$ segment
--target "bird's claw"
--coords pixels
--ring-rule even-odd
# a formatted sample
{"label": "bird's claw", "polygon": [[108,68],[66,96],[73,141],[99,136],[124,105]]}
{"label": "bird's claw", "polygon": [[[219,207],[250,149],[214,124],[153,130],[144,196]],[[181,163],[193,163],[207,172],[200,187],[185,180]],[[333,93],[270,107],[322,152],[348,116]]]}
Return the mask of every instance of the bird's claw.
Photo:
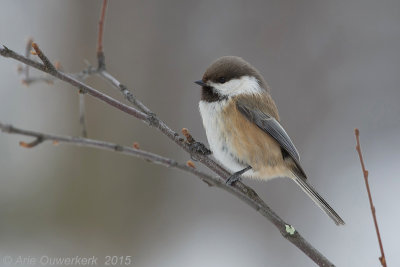
{"label": "bird's claw", "polygon": [[241,180],[241,175],[239,174],[233,173],[235,174],[233,174],[226,180],[226,184],[230,186]]}
{"label": "bird's claw", "polygon": [[241,175],[248,171],[249,170],[253,168],[251,166],[247,166],[247,167],[241,170],[234,173],[226,180],[226,184],[228,185],[232,185],[241,180]]}

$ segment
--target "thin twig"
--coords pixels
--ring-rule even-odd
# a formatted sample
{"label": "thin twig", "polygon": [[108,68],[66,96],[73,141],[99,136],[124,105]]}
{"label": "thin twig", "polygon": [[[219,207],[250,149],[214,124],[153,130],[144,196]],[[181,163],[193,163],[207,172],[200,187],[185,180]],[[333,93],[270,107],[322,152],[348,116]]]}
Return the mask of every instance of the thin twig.
{"label": "thin twig", "polygon": [[[86,117],[85,98],[85,94],[79,94],[79,120],[81,128],[81,133],[83,137],[87,137],[88,136],[87,129]],[[87,68],[76,74],[72,76],[77,78],[76,79],[82,82],[83,82],[87,79],[86,78],[95,73],[97,73],[97,69],[93,68],[89,63],[87,67]]]}
{"label": "thin twig", "polygon": [[103,0],[99,22],[98,31],[98,36],[97,51],[98,65],[98,69],[101,70],[105,70],[105,59],[103,49],[103,39],[104,25],[105,17],[107,6],[107,0]]}
{"label": "thin twig", "polygon": [[141,111],[147,114],[153,114],[144,104],[140,102],[126,86],[121,83],[109,73],[106,71],[106,67],[105,56],[103,49],[103,37],[105,16],[107,8],[107,0],[103,0],[99,22],[98,36],[97,49],[97,53],[98,67],[96,73],[107,81],[123,94],[123,96],[133,105]]}
{"label": "thin twig", "polygon": [[126,86],[121,83],[114,77],[111,74],[104,70],[100,70],[97,74],[108,82],[118,90],[119,90],[128,102],[143,112],[150,115],[150,114],[154,115],[142,102],[137,99],[134,95]]}
{"label": "thin twig", "polygon": [[44,82],[48,84],[53,84],[54,79],[51,77],[52,78],[46,77],[31,77],[27,79],[22,79],[21,81],[24,85],[28,86],[35,83],[40,83]]}
{"label": "thin twig", "polygon": [[44,141],[43,138],[39,137],[38,136],[35,140],[29,143],[23,142],[25,141],[21,141],[20,140],[19,145],[26,148],[32,148],[40,144]]}
{"label": "thin twig", "polygon": [[[32,46],[33,39],[32,38],[28,38],[28,40],[26,46],[25,55],[28,59],[30,57],[31,53],[30,53]],[[29,66],[27,65],[26,64],[24,69],[25,79],[23,80],[28,81],[29,79]]]}
{"label": "thin twig", "polygon": [[35,42],[31,42],[33,43],[31,44],[35,51],[37,55],[42,61],[50,74],[53,73],[57,72],[57,69],[55,67],[47,57],[48,56],[45,56],[39,47]]}
{"label": "thin twig", "polygon": [[130,107],[99,91],[91,87],[76,79],[69,75],[55,69],[50,71],[47,66],[43,64],[27,58],[9,49],[3,45],[2,47],[0,44],[0,54],[5,57],[10,57],[15,59],[19,61],[32,67],[47,73],[57,78],[70,84],[74,87],[78,88],[82,93],[86,93],[97,98],[102,101],[105,102],[114,107],[143,121],[150,123],[151,119],[149,116],[138,110],[132,107]]}
{"label": "thin twig", "polygon": [[181,131],[183,135],[184,135],[186,139],[189,144],[194,143],[195,141],[193,137],[190,133],[188,129],[187,128],[183,128]]}
{"label": "thin twig", "polygon": [[81,127],[81,132],[83,137],[87,137],[87,128],[86,124],[85,107],[85,95],[83,94],[79,94],[79,120]]}
{"label": "thin twig", "polygon": [[[21,62],[29,65],[44,72],[46,72],[61,80],[66,82],[96,98],[116,108],[141,120],[156,128],[187,152],[192,153],[187,143],[175,132],[171,129],[153,113],[146,114],[136,108],[130,107],[121,103],[107,95],[81,82],[66,74],[59,71],[54,72],[50,72],[44,64],[38,63],[23,56],[11,50],[4,46],[0,48],[0,54],[5,57],[10,57]],[[218,186],[231,193],[249,205],[274,224],[283,236],[302,251],[316,263],[321,266],[334,266],[329,260],[302,237],[299,232],[280,218],[257,194],[254,190],[241,182],[237,182],[233,186],[229,186],[224,183]],[[224,168],[206,155],[196,154],[198,160],[225,180],[229,178],[231,174]]]}
{"label": "thin twig", "polygon": [[[28,86],[34,83],[40,82],[44,82],[48,84],[53,84],[53,82],[54,78],[49,75],[42,76],[36,77],[32,77],[31,78],[29,69],[30,69],[29,65],[23,65],[25,66],[20,66],[18,67],[18,71],[23,77],[21,81],[24,85]],[[32,50],[32,46],[33,40],[32,38],[28,38],[26,45],[25,53],[25,57],[30,58]]]}
{"label": "thin twig", "polygon": [[358,153],[361,165],[364,178],[367,190],[370,206],[378,239],[380,249],[381,253],[381,257],[379,259],[383,267],[387,266],[382,243],[378,225],[376,216],[376,212],[375,205],[374,207],[370,189],[368,179],[369,172],[366,170],[361,149],[359,138],[359,129],[355,128],[356,143],[357,141],[356,149]]}

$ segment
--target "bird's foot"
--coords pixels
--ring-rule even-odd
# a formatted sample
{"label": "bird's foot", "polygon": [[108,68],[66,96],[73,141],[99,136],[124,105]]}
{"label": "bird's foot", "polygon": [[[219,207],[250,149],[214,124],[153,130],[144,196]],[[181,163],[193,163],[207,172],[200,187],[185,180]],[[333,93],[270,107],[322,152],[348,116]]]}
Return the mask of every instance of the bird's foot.
{"label": "bird's foot", "polygon": [[246,172],[252,168],[253,167],[249,166],[245,168],[232,174],[226,181],[227,186],[228,185],[232,185],[241,180],[241,175]]}
{"label": "bird's foot", "polygon": [[241,181],[241,174],[233,173],[235,174],[233,174],[226,180],[226,184],[230,186],[234,184],[239,181]]}

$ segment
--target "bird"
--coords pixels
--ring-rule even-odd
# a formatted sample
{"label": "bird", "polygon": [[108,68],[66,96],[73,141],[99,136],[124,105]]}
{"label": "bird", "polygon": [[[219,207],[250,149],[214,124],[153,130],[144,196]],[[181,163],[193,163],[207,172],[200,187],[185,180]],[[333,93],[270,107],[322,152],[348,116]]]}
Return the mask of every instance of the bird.
{"label": "bird", "polygon": [[199,103],[199,109],[209,145],[213,155],[221,164],[233,173],[226,181],[227,185],[232,185],[238,181],[240,177],[260,179],[266,181],[275,178],[290,178],[338,225],[345,225],[344,221],[309,183],[305,172],[300,163],[299,153],[289,136],[281,125],[277,107],[271,96],[271,90],[264,78],[257,69],[240,57],[234,56],[224,56],[214,61],[206,70],[201,80],[194,82],[201,86],[201,99]]}

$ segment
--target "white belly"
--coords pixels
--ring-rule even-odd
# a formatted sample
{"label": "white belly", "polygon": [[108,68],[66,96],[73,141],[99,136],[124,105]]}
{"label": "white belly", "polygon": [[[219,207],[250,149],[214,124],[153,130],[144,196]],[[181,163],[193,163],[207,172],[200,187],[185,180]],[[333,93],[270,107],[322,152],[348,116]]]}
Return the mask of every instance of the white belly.
{"label": "white belly", "polygon": [[[230,146],[227,142],[228,137],[224,131],[224,124],[222,118],[222,109],[226,106],[226,101],[211,102],[200,101],[199,105],[199,109],[201,114],[209,145],[214,157],[222,164],[232,172],[236,172],[241,170],[247,167],[248,165],[240,163],[236,157],[234,151],[231,151]],[[245,173],[248,175],[251,175],[252,171],[251,170]]]}
{"label": "white belly", "polygon": [[[251,164],[238,157],[236,151],[233,150],[230,142],[232,142],[232,135],[226,132],[224,124],[222,111],[226,107],[227,103],[226,101],[211,102],[200,101],[199,107],[207,137],[209,145],[214,157],[225,167],[232,172],[237,172],[247,167]],[[251,178],[266,180],[279,177],[292,177],[293,175],[284,164],[280,164],[275,166],[269,166],[267,165],[263,168],[257,170],[251,169],[244,173],[243,176]]]}

